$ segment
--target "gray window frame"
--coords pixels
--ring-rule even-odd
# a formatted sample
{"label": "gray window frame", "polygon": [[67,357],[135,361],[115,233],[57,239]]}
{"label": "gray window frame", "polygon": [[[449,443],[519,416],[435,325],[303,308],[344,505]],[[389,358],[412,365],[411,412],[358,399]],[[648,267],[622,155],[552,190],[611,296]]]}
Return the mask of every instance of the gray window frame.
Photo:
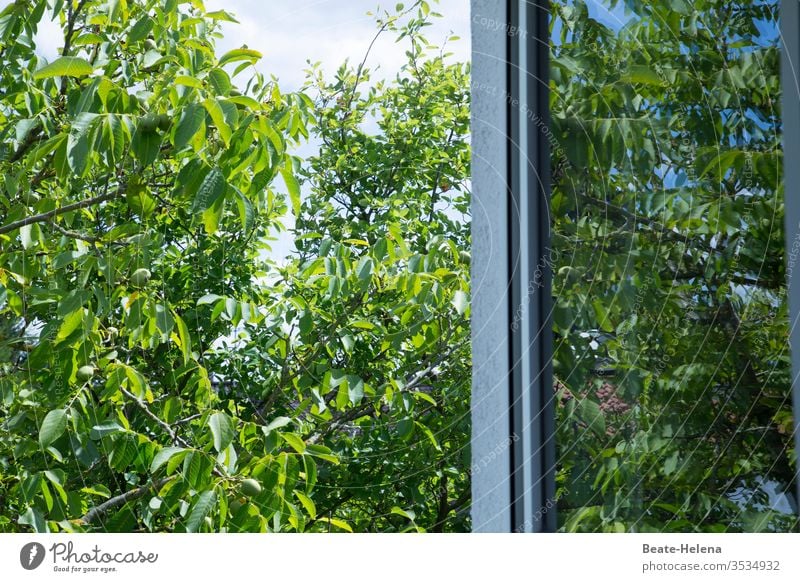
{"label": "gray window frame", "polygon": [[[785,217],[785,253],[787,264],[787,279],[790,322],[790,343],[792,366],[792,379],[795,449],[795,454],[800,456],[800,432],[798,428],[800,405],[800,305],[800,282],[793,274],[800,251],[800,163],[785,163],[783,169]],[[782,0],[780,8],[780,27],[783,46],[782,61],[782,120],[784,160],[800,160],[800,0]],[[798,477],[796,481],[797,500],[800,504],[800,460],[798,460]]]}
{"label": "gray window frame", "polygon": [[472,82],[473,195],[472,230],[473,251],[472,334],[474,360],[472,414],[472,514],[474,532],[548,532],[556,529],[555,498],[555,437],[551,362],[552,346],[550,318],[551,287],[549,234],[548,59],[548,31],[548,2],[472,0],[473,77]]}
{"label": "gray window frame", "polygon": [[[548,112],[549,8],[548,0],[472,0],[472,193],[472,329],[473,357],[472,430],[472,519],[474,532],[550,532],[556,530],[555,469],[555,420],[551,371],[552,338],[550,317],[552,266],[550,253]],[[781,0],[784,160],[800,160],[800,0]],[[793,408],[800,411],[800,282],[792,275],[800,250],[800,163],[786,163],[784,169],[787,273],[791,329]],[[795,450],[800,453],[800,433],[795,412]],[[800,478],[797,487],[800,500]]]}

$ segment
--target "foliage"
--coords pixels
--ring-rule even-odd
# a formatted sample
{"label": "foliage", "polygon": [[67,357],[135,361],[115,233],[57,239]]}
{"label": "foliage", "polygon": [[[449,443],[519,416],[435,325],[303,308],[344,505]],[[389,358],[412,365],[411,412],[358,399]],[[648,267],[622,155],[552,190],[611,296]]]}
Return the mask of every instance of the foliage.
{"label": "foliage", "polygon": [[316,94],[316,121],[311,137],[320,144],[319,152],[300,167],[309,192],[294,199],[296,258],[277,271],[269,296],[281,299],[272,304],[268,320],[250,333],[234,356],[226,352],[218,364],[242,387],[250,377],[264,378],[252,397],[254,414],[265,409],[290,419],[308,447],[324,445],[342,462],[320,468],[313,496],[317,529],[346,521],[355,531],[468,530],[469,488],[469,415],[470,369],[468,310],[469,235],[467,220],[469,96],[466,65],[445,63],[445,54],[428,45],[421,33],[426,21],[424,10],[402,21],[388,15],[379,21],[379,34],[394,33],[409,44],[408,62],[393,80],[372,82],[364,61],[357,66],[343,65],[329,83],[316,67],[310,72],[308,91]]}
{"label": "foliage", "polygon": [[[430,11],[425,1],[380,21],[381,31],[395,33],[409,44],[409,61],[394,81],[371,84],[366,66],[343,66],[331,84],[314,72],[317,104],[303,93],[286,94],[252,67],[261,55],[246,46],[217,57],[213,46],[220,22],[234,20],[226,11],[206,12],[201,0],[127,2],[18,0],[0,13],[0,364],[0,531],[338,531],[465,530],[468,526],[468,396],[469,392],[467,174],[468,91],[466,66],[447,64],[421,36]],[[279,266],[264,258],[289,206],[296,218],[297,253]],[[59,56],[45,63],[33,41],[41,22],[53,15],[61,24],[65,40]],[[305,163],[288,152],[309,136],[320,142],[320,154]],[[273,183],[285,185],[289,205]]]}
{"label": "foliage", "polygon": [[771,531],[797,528],[795,516],[770,509],[767,488],[791,494],[794,479],[784,246],[780,92],[776,2],[658,0],[649,2],[625,1],[629,22],[613,29],[590,17],[585,2],[559,2],[554,6],[551,90],[552,127],[558,142],[553,152],[553,214],[554,218],[556,373],[559,402],[559,502],[562,527],[568,531]]}
{"label": "foliage", "polygon": [[[10,3],[0,17],[1,98],[0,119],[2,182],[0,242],[0,468],[0,530],[81,530],[97,528],[113,531],[283,528],[288,519],[300,520],[283,501],[297,485],[285,477],[305,458],[288,445],[292,439],[238,414],[236,405],[216,395],[206,357],[214,341],[245,315],[252,326],[265,318],[257,309],[259,256],[286,206],[271,184],[278,172],[291,175],[294,164],[286,148],[306,137],[311,101],[301,95],[282,95],[274,82],[253,71],[258,52],[241,48],[216,58],[213,41],[220,21],[232,19],[226,12],[206,12],[201,2],[54,2],[34,1]],[[40,23],[53,14],[66,34],[60,56],[47,63],[37,54],[33,40]],[[241,479],[252,476],[274,481],[261,509],[232,509]],[[234,87],[232,77],[249,75],[242,92]],[[226,299],[209,306],[212,292]]]}

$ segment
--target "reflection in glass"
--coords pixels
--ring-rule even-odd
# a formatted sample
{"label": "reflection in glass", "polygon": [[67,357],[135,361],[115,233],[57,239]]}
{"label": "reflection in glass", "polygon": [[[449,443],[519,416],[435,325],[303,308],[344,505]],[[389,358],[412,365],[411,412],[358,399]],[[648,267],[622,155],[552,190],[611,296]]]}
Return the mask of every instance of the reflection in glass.
{"label": "reflection in glass", "polygon": [[792,433],[784,250],[778,20],[777,1],[677,0],[589,2],[562,0],[553,3],[551,24],[552,202],[554,276],[555,392],[558,404],[558,505],[560,528],[566,531],[789,531],[797,529]]}

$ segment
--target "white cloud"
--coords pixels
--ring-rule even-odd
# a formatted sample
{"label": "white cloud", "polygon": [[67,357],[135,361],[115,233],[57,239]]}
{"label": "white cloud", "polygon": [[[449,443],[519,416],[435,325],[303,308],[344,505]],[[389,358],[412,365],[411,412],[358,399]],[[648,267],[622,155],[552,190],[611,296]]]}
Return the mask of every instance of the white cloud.
{"label": "white cloud", "polygon": [[[261,0],[206,0],[208,10],[224,9],[235,14],[240,24],[226,23],[223,29],[224,38],[218,42],[220,52],[245,44],[265,54],[260,66],[260,71],[278,76],[283,90],[295,90],[303,84],[308,60],[321,62],[324,70],[330,74],[347,58],[355,62],[360,62],[377,30],[374,18],[366,14],[370,11],[376,12],[377,4],[372,0],[277,0],[266,3]],[[466,60],[469,55],[469,0],[441,0],[439,5],[432,3],[432,9],[442,13],[444,18],[433,18],[434,25],[427,29],[426,36],[431,43],[441,44],[451,31],[462,39],[448,44],[457,59]],[[376,43],[370,56],[369,65],[374,70],[378,65],[384,76],[391,76],[405,60],[405,45],[396,44],[392,34],[384,34]],[[393,9],[394,2],[383,2],[383,7]]]}

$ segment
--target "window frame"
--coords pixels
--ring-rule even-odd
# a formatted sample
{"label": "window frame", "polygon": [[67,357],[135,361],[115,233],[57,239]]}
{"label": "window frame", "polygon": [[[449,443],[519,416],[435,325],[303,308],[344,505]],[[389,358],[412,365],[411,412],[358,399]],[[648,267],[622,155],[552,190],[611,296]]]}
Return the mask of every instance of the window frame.
{"label": "window frame", "polygon": [[548,87],[549,52],[538,49],[548,45],[549,2],[472,0],[473,77],[472,81],[473,191],[472,233],[473,269],[472,339],[473,343],[472,456],[473,530],[480,532],[543,532],[556,530],[555,493],[555,421],[552,383],[551,280],[549,200]]}
{"label": "window frame", "polygon": [[[800,458],[800,432],[798,426],[800,403],[800,302],[800,281],[792,276],[799,250],[796,241],[800,242],[800,164],[784,163],[783,173],[785,220],[785,252],[790,331],[789,344],[792,366],[792,399],[794,422],[795,455]],[[780,30],[783,47],[781,62],[783,153],[783,160],[800,160],[800,46],[800,0],[783,0],[780,4]],[[797,459],[796,502],[800,505],[800,459]]]}

